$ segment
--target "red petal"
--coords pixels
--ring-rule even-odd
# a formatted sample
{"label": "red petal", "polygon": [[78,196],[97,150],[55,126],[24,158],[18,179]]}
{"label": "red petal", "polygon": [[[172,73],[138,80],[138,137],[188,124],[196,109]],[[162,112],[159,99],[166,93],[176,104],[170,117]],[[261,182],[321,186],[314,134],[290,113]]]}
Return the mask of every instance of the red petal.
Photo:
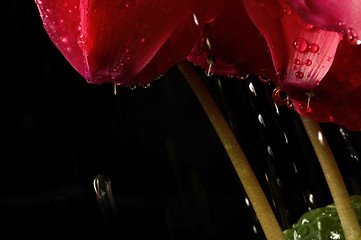
{"label": "red petal", "polygon": [[315,90],[315,96],[311,98],[309,108],[307,108],[307,103],[304,101],[300,101],[292,100],[296,111],[300,114],[314,119],[321,122],[332,122],[346,127],[351,130],[361,130],[361,110],[360,106],[361,100],[361,47],[350,45],[347,40],[343,40],[340,45],[336,54],[334,63],[322,82]]}
{"label": "red petal", "polygon": [[268,52],[265,41],[250,20],[241,2],[234,0],[226,0],[224,4],[223,10],[205,27],[204,32],[199,42],[188,57],[189,60],[199,65],[208,70],[211,58],[217,59],[210,69],[211,72],[221,75],[229,75],[233,76],[249,74],[260,74],[265,75],[267,71],[273,69]]}
{"label": "red petal", "polygon": [[269,44],[275,68],[278,74],[281,89],[295,98],[305,98],[305,92],[313,90],[320,82],[330,67],[334,58],[335,53],[341,37],[338,33],[320,30],[305,22],[287,5],[281,1],[279,4],[273,0],[243,0],[247,10],[252,20],[262,33]]}
{"label": "red petal", "polygon": [[50,0],[37,0],[36,2],[43,21],[43,24],[49,36],[56,46],[62,53],[73,67],[82,75],[86,78],[90,77],[83,52],[83,51],[78,42],[81,44],[82,40],[80,32],[81,31],[80,22],[79,0],[64,0],[60,1]]}
{"label": "red petal", "polygon": [[[163,47],[173,33],[180,35],[177,28],[184,29],[185,22],[187,22],[189,31],[197,31],[197,27],[193,21],[193,5],[187,0],[172,1],[166,0],[153,1],[149,0],[140,1],[136,0],[67,0],[58,1],[54,0],[38,0],[37,4],[43,19],[44,26],[54,43],[68,60],[89,82],[99,84],[105,82],[116,82],[121,85],[127,85],[138,83],[143,77],[137,79],[137,74],[141,72],[152,60]],[[179,59],[179,54],[185,58],[195,41],[195,37],[184,32],[188,38],[185,42],[176,41],[177,46],[172,47],[172,51],[167,53],[167,61],[163,66],[163,70]],[[158,61],[164,61],[165,52],[161,57],[157,57]],[[149,71],[153,74],[144,74],[149,77],[154,75],[157,71]],[[185,40],[185,36],[179,39]],[[166,47],[162,49],[170,49]]]}
{"label": "red petal", "polygon": [[356,43],[360,44],[361,41],[357,41],[358,37],[361,33],[361,1],[357,0],[322,0],[324,1],[316,0],[285,0],[288,4],[294,8],[301,16],[309,22],[318,27],[327,30],[336,31],[344,33],[349,35],[349,40]]}
{"label": "red petal", "polygon": [[85,53],[87,57],[89,69],[93,76],[92,80],[94,83],[103,82],[117,82],[121,84],[128,84],[129,80],[140,72],[151,60],[169,37],[173,31],[180,22],[183,16],[190,16],[191,12],[189,6],[183,1],[177,1],[170,4],[168,0],[157,1],[156,5],[152,0],[144,1],[135,1],[93,0],[87,1],[88,5],[83,7],[85,8],[83,19],[83,33],[86,37]]}

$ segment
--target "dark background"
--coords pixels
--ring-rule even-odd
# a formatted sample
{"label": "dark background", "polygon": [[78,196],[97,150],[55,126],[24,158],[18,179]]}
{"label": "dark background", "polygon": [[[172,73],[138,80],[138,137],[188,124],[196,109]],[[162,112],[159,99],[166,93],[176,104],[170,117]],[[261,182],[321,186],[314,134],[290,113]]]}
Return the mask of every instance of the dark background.
{"label": "dark background", "polygon": [[[213,129],[194,95],[175,67],[147,89],[139,87],[135,90],[119,87],[117,96],[113,96],[113,85],[90,85],[69,65],[47,36],[40,19],[35,3],[30,0],[7,0],[2,3],[2,51],[3,61],[2,68],[1,147],[0,228],[3,236],[53,237],[63,234],[74,237],[83,236],[88,238],[107,237],[121,239],[155,238],[160,239],[265,239],[252,210],[246,203],[243,189]],[[243,80],[214,77],[203,78],[236,134],[270,201],[283,228],[289,227],[306,211],[332,202],[313,151],[297,116],[286,107],[275,108],[269,99],[274,85],[261,83],[256,76]],[[361,143],[360,133],[348,131],[329,124],[322,124],[337,159],[349,190],[352,194],[360,192],[360,168],[358,159]],[[97,174],[105,174],[111,181],[115,203],[116,217],[104,216],[98,205],[92,181]],[[255,88],[257,95],[250,91],[250,83]],[[264,125],[258,120],[263,117]]]}

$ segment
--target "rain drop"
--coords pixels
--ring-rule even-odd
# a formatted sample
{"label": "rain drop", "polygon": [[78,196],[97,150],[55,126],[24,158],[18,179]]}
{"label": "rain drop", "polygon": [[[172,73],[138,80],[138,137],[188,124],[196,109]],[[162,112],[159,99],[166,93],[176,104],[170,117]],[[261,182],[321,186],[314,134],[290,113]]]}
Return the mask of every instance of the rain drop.
{"label": "rain drop", "polygon": [[294,40],[293,45],[294,49],[299,52],[301,52],[301,53],[306,51],[308,46],[308,45],[307,41],[302,38],[298,38]]}
{"label": "rain drop", "polygon": [[129,85],[128,88],[133,91],[137,88],[137,85],[133,84],[135,85]]}
{"label": "rain drop", "polygon": [[244,80],[248,79],[249,75],[250,74],[246,74],[242,75],[236,77],[240,80]]}
{"label": "rain drop", "polygon": [[301,61],[298,59],[294,59],[294,64],[299,65],[300,65]]}
{"label": "rain drop", "polygon": [[355,45],[359,45],[361,44],[361,40],[358,39],[358,34],[351,28],[350,27],[347,31],[347,38],[349,43]]}
{"label": "rain drop", "polygon": [[295,73],[296,78],[300,79],[304,77],[304,73],[299,71]]}
{"label": "rain drop", "polygon": [[265,77],[261,75],[259,75],[259,79],[262,83],[266,83],[270,82],[270,79]]}
{"label": "rain drop", "polygon": [[311,66],[312,64],[312,60],[308,59],[305,61],[305,65],[307,66]]}
{"label": "rain drop", "polygon": [[313,53],[317,53],[319,50],[319,46],[318,45],[313,43],[314,44],[310,44],[309,47],[308,46],[310,52]]}
{"label": "rain drop", "polygon": [[292,13],[292,9],[288,8],[284,9],[283,8],[283,13],[287,15],[292,15],[293,11]]}

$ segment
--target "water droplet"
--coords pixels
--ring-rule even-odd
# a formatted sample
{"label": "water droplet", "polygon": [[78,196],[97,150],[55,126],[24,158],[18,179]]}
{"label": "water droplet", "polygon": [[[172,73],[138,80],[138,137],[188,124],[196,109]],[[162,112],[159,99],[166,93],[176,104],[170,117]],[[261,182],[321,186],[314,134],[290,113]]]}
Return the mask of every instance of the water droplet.
{"label": "water droplet", "polygon": [[327,57],[326,60],[327,61],[331,61],[332,58],[331,57]]}
{"label": "water droplet", "polygon": [[272,95],[272,99],[275,104],[279,106],[282,106],[286,104],[287,98],[286,94],[283,92],[282,92],[280,88],[275,88],[273,91]]}
{"label": "water droplet", "polygon": [[310,30],[314,28],[314,25],[311,24],[302,19],[299,19],[299,23],[302,28],[306,30]]}
{"label": "water droplet", "polygon": [[248,79],[249,75],[250,74],[246,74],[242,75],[236,77],[240,80],[244,80]]}
{"label": "water droplet", "polygon": [[287,74],[284,70],[280,69],[278,69],[276,73],[276,75],[278,78],[278,79],[282,81],[286,79],[287,78]]}
{"label": "water droplet", "polygon": [[195,13],[193,13],[193,17],[194,23],[197,25],[195,26],[199,26],[199,22],[197,17]]}
{"label": "water droplet", "polygon": [[347,38],[348,42],[355,45],[359,45],[361,43],[357,43],[358,39],[358,34],[351,28],[350,27],[347,31]]}
{"label": "water droplet", "polygon": [[133,91],[137,88],[137,85],[133,84],[134,85],[129,85],[128,88]]}
{"label": "water droplet", "polygon": [[301,61],[298,59],[294,59],[294,64],[299,65],[300,65]]}
{"label": "water droplet", "polygon": [[298,70],[298,67],[296,66],[293,67],[294,70]]}
{"label": "water droplet", "polygon": [[307,41],[302,38],[298,38],[294,40],[293,45],[294,49],[299,52],[301,52],[301,53],[306,51],[308,46],[308,45]]}
{"label": "water droplet", "polygon": [[68,43],[68,38],[64,37],[61,37],[61,42],[66,43]]}
{"label": "water droplet", "polygon": [[311,66],[312,64],[312,60],[308,59],[305,61],[305,65],[307,66]]}
{"label": "water droplet", "polygon": [[259,75],[259,79],[262,83],[266,83],[270,82],[270,79],[265,77],[261,75]]}
{"label": "water droplet", "polygon": [[215,57],[211,56],[210,55],[207,59],[207,63],[209,64],[208,68],[205,73],[207,77],[209,77],[213,76],[213,73],[211,72],[212,68],[216,61]]}
{"label": "water droplet", "polygon": [[304,73],[299,71],[295,73],[295,76],[299,79],[303,78],[304,77]]}
{"label": "water droplet", "polygon": [[77,42],[78,46],[82,49],[84,49],[85,45],[85,37],[82,33],[81,35],[79,35]]}
{"label": "water droplet", "polygon": [[288,15],[292,15],[293,12],[291,8],[286,8],[284,9],[283,10],[283,14]]}
{"label": "water droplet", "polygon": [[145,89],[149,88],[151,84],[149,83],[147,84],[141,84],[140,86]]}
{"label": "water droplet", "polygon": [[122,7],[127,8],[133,8],[136,4],[136,0],[123,0],[121,4]]}
{"label": "water droplet", "polygon": [[313,43],[314,44],[310,44],[308,48],[309,48],[309,51],[313,53],[317,53],[319,50],[319,46],[317,44]]}

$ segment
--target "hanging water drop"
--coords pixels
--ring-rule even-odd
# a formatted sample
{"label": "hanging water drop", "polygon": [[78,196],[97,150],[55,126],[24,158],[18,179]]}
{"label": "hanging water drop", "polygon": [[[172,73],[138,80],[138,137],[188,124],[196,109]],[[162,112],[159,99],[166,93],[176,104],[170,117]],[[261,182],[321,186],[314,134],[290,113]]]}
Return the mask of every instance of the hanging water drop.
{"label": "hanging water drop", "polygon": [[282,92],[280,88],[275,88],[273,91],[272,95],[272,99],[275,104],[279,106],[282,106],[286,104],[287,97],[284,92]]}

